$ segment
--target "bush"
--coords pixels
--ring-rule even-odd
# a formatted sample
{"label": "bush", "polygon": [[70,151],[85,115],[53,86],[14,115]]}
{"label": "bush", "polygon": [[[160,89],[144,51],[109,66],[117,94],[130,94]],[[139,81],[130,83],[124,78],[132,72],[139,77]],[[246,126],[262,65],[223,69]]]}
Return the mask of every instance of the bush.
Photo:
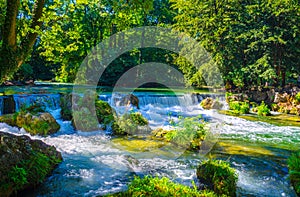
{"label": "bush", "polygon": [[130,184],[127,191],[114,194],[107,196],[117,196],[121,197],[134,196],[152,196],[156,197],[165,196],[175,196],[179,197],[183,196],[188,197],[212,197],[216,196],[213,192],[205,191],[197,191],[197,189],[195,185],[194,188],[171,182],[168,178],[164,177],[160,179],[161,178],[155,177],[155,178],[148,176],[147,176],[143,178],[135,177],[134,179]]}
{"label": "bush", "polygon": [[230,104],[229,105],[230,109],[234,111],[234,113],[239,114],[245,114],[249,113],[250,109],[250,107],[249,103],[246,102],[232,101],[228,103]]}
{"label": "bush", "polygon": [[295,97],[296,102],[299,103],[300,103],[300,92],[298,92]]}
{"label": "bush", "polygon": [[201,118],[199,117],[190,117],[182,118],[184,117],[179,117],[179,122],[175,125],[175,129],[170,131],[166,133],[164,137],[166,140],[176,144],[180,146],[182,146],[192,150],[199,149],[201,145],[201,143],[205,138],[207,134],[207,130],[205,127],[206,125],[204,121],[198,120]]}
{"label": "bush", "polygon": [[291,182],[297,194],[300,195],[300,151],[297,153],[295,153],[290,156],[287,162],[288,162],[289,174]]}
{"label": "bush", "polygon": [[230,166],[227,162],[220,160],[207,160],[203,162],[202,162],[197,169],[197,176],[201,183],[205,184],[205,188],[208,189],[212,190],[218,195],[236,196],[236,190],[237,178],[238,180],[237,174],[234,169],[230,167]]}
{"label": "bush", "polygon": [[259,116],[267,116],[271,114],[270,111],[270,110],[266,104],[265,104],[263,100],[262,102],[257,108],[257,112]]}

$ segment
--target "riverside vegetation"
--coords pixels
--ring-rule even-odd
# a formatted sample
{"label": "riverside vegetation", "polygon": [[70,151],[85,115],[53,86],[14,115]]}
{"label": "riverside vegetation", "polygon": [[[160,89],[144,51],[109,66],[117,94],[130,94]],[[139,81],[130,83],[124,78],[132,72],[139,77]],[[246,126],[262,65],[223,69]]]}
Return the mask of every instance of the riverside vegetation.
{"label": "riverside vegetation", "polygon": [[236,191],[237,175],[234,169],[231,168],[228,163],[220,160],[206,160],[200,164],[197,170],[197,176],[200,181],[206,185],[200,191],[197,187],[194,182],[192,188],[187,186],[172,182],[166,177],[161,178],[148,176],[141,178],[136,176],[133,181],[129,185],[127,191],[114,194],[108,196],[112,197],[139,196],[174,196],[201,197],[232,196],[236,196]]}

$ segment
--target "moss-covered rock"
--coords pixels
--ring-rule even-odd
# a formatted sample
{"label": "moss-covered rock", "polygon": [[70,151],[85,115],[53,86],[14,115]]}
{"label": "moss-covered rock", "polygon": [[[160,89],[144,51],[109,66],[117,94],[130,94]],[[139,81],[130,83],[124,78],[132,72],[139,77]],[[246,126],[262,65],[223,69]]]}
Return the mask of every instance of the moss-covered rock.
{"label": "moss-covered rock", "polygon": [[199,117],[188,117],[186,118],[180,118],[179,121],[175,127],[171,130],[165,130],[161,128],[155,129],[152,133],[152,139],[161,140],[172,143],[188,150],[199,150],[202,144],[202,143],[205,139],[208,132],[207,128],[206,127],[206,123],[198,118]]}
{"label": "moss-covered rock", "polygon": [[203,162],[202,162],[197,169],[197,176],[200,182],[204,184],[204,188],[209,189],[215,192],[217,195],[236,196],[236,186],[238,177],[234,169],[230,167],[230,166],[227,162],[220,160],[207,160]]}
{"label": "moss-covered rock", "polygon": [[150,127],[148,125],[148,120],[144,117],[143,117],[141,113],[137,112],[131,112],[133,113],[128,113],[124,114],[120,117],[117,120],[113,125],[113,130],[114,134],[119,135],[128,135],[126,134],[132,135],[145,134],[149,134],[151,131]]}
{"label": "moss-covered rock", "polygon": [[9,196],[27,188],[32,188],[39,184],[43,182],[56,166],[58,164],[62,161],[62,157],[60,153],[56,151],[55,147],[48,145],[39,140],[32,140],[27,136],[16,136],[8,133],[0,132],[0,196]]}
{"label": "moss-covered rock", "polygon": [[204,108],[202,109],[208,109],[206,110],[213,109],[220,109],[224,106],[223,105],[219,100],[216,100],[212,98],[209,97],[201,101],[200,105]]}
{"label": "moss-covered rock", "polygon": [[61,112],[60,110],[61,118],[64,120],[72,120],[72,94],[62,94],[60,98],[60,102]]}
{"label": "moss-covered rock", "polygon": [[60,129],[60,125],[59,125],[51,114],[46,112],[42,112],[33,114],[29,112],[21,111],[22,112],[17,112],[14,114],[10,114],[4,115],[0,117],[0,122],[2,122],[6,123],[11,126],[16,126],[22,128],[23,128],[28,132],[33,135],[47,135],[55,133]]}
{"label": "moss-covered rock", "polygon": [[115,196],[123,197],[132,196],[152,196],[156,197],[163,196],[176,196],[181,197],[179,196],[192,197],[213,197],[218,196],[213,193],[214,192],[206,191],[198,191],[195,185],[194,188],[193,188],[172,182],[167,178],[165,177],[161,178],[155,177],[147,176],[143,178],[135,177],[133,181],[129,184],[128,189],[127,191],[114,194],[110,195],[107,195],[112,197]]}

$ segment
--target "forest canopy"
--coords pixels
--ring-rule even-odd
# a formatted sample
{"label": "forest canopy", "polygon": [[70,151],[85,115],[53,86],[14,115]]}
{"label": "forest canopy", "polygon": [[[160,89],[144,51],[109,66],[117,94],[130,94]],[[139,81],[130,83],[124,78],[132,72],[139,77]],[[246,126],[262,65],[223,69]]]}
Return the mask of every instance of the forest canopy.
{"label": "forest canopy", "polygon": [[[0,59],[1,83],[7,80],[49,80],[61,82],[73,82],[80,65],[91,49],[105,39],[118,32],[136,27],[149,26],[167,27],[185,33],[198,41],[210,54],[219,67],[227,87],[236,87],[243,88],[267,84],[275,86],[284,86],[289,82],[295,83],[300,73],[300,28],[300,9],[299,2],[295,0],[259,0],[249,1],[227,0],[138,0],[79,0],[75,1],[55,0],[34,0],[30,1],[16,0],[0,1],[0,46],[1,54]],[[167,64],[181,71],[184,75],[186,86],[202,87],[206,85],[201,72],[183,57],[170,51],[153,48],[139,48],[123,54],[111,63],[100,80],[98,84],[112,86],[128,70],[137,65],[148,62],[158,62]]]}

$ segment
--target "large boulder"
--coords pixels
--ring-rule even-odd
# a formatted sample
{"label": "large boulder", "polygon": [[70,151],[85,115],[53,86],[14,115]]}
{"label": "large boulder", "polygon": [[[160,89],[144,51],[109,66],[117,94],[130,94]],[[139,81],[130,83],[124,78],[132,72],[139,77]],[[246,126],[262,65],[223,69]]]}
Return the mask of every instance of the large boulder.
{"label": "large boulder", "polygon": [[0,132],[0,196],[10,196],[17,193],[18,191],[30,188],[34,188],[37,185],[43,182],[45,179],[62,160],[61,153],[56,150],[54,146],[50,146],[39,140],[32,140],[27,136],[18,136],[10,134],[4,132]]}
{"label": "large boulder", "polygon": [[60,129],[60,125],[56,122],[55,118],[49,113],[47,112],[43,112],[35,114],[33,114],[29,112],[22,111],[14,114],[7,114],[0,117],[0,122],[2,122],[6,123],[11,126],[16,126],[22,128],[23,128],[28,132],[33,135],[47,135],[55,133]]}
{"label": "large boulder", "polygon": [[121,98],[123,99],[120,100],[120,104],[118,105],[123,106],[132,105],[136,107],[138,110],[139,108],[139,101],[138,97],[132,94],[129,94],[127,95]]}

